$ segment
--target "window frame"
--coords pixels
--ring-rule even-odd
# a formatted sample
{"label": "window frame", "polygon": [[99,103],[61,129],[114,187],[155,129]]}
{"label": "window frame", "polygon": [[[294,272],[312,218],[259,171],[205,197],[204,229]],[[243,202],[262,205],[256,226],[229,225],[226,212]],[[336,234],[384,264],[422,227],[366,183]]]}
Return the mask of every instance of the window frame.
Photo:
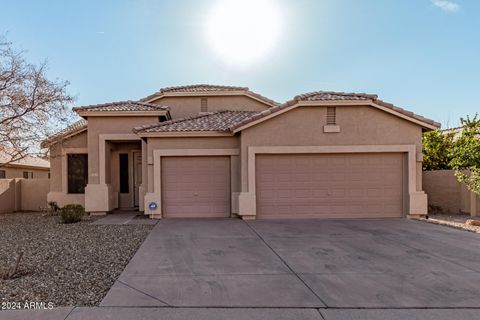
{"label": "window frame", "polygon": [[[85,188],[88,183],[88,153],[66,153],[66,177],[67,183],[66,188],[67,186],[66,194],[85,194]],[[70,159],[74,158],[84,158],[83,170],[83,174],[84,186],[82,187],[76,187],[79,189],[74,190],[73,183],[71,179],[70,166],[71,164]],[[79,178],[77,178],[78,182],[82,180]]]}
{"label": "window frame", "polygon": [[23,179],[33,179],[33,172],[31,171],[23,171]]}

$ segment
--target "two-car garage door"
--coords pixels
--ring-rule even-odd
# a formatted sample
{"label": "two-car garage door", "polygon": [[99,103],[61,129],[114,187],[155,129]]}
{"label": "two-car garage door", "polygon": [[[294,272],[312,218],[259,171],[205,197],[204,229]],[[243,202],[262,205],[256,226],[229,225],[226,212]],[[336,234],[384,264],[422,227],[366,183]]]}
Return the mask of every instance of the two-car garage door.
{"label": "two-car garage door", "polygon": [[371,153],[367,154],[314,154],[256,155],[256,180],[257,218],[356,218],[401,217],[403,210],[403,158],[401,153]]}

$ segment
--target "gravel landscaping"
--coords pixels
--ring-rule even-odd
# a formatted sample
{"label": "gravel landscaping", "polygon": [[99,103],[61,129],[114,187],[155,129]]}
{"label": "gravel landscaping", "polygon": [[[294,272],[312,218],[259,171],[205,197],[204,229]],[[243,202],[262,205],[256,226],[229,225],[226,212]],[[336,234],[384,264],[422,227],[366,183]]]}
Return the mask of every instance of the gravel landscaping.
{"label": "gravel landscaping", "polygon": [[426,218],[420,219],[423,221],[436,224],[448,226],[459,229],[467,231],[476,233],[480,233],[480,226],[468,225],[466,223],[469,219],[473,219],[470,215],[464,214],[429,214],[427,220]]}
{"label": "gravel landscaping", "polygon": [[0,214],[0,274],[14,264],[19,252],[23,252],[23,258],[20,264],[18,277],[10,280],[0,280],[0,302],[51,302],[56,306],[91,306],[98,305],[153,227],[152,225],[91,225],[92,218],[86,217],[83,222],[72,224],[60,224],[58,217],[46,216],[36,213]]}

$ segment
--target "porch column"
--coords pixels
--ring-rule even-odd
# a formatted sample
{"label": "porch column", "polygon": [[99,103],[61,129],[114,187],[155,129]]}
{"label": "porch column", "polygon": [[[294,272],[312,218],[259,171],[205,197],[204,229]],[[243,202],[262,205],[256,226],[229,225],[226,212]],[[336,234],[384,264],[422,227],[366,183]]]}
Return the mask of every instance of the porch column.
{"label": "porch column", "polygon": [[[95,215],[104,215],[108,212],[114,209],[114,202],[112,188],[110,184],[107,184],[107,170],[109,170],[110,157],[110,143],[100,136],[98,137],[98,153],[94,149],[94,145],[91,150],[89,142],[89,166],[91,162],[94,168],[98,168],[98,173],[93,171],[92,170],[91,175],[89,178],[89,182],[85,189],[85,211]],[[98,164],[94,162],[98,160]],[[95,156],[97,153],[98,157]]]}
{"label": "porch column", "polygon": [[142,181],[139,187],[139,211],[145,211],[145,199],[144,199],[147,189],[146,191],[148,184],[148,177],[147,152],[147,142],[143,140],[141,141],[142,151]]}

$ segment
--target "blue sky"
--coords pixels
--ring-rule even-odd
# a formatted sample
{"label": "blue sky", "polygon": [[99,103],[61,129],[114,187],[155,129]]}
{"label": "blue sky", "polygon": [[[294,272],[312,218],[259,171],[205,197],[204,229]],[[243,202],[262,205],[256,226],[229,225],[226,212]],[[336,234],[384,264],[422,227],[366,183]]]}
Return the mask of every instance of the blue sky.
{"label": "blue sky", "polygon": [[166,86],[201,83],[241,85],[281,102],[288,100],[296,94],[316,90],[326,90],[377,93],[381,99],[441,122],[444,127],[457,125],[459,116],[472,115],[480,111],[479,95],[480,89],[480,1],[471,0],[273,0],[282,13],[282,31],[274,50],[260,63],[244,68],[235,68],[225,62],[212,52],[203,27],[211,9],[219,0],[180,0],[172,1],[124,0],[108,1],[0,0],[0,34],[7,33],[7,37],[17,48],[27,50],[27,60],[37,63],[47,58],[49,65],[49,77],[70,80],[69,92],[77,97],[76,105],[83,105],[141,98]]}

